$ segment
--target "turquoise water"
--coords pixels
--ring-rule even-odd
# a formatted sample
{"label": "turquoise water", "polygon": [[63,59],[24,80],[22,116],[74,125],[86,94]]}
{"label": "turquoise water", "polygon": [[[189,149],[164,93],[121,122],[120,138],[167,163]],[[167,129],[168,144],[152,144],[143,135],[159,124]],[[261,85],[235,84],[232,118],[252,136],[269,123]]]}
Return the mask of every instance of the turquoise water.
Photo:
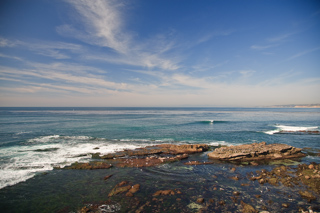
{"label": "turquoise water", "polygon": [[[79,203],[97,198],[111,189],[111,185],[104,189],[95,190],[104,185],[100,180],[96,183],[92,178],[96,176],[103,176],[104,171],[63,171],[53,170],[53,167],[68,165],[76,161],[87,162],[91,160],[91,153],[99,152],[104,154],[129,148],[130,149],[154,144],[169,143],[183,144],[194,143],[203,143],[211,145],[234,145],[265,141],[269,143],[283,143],[302,148],[320,149],[320,134],[300,134],[298,130],[319,130],[320,124],[320,109],[266,108],[0,108],[0,198],[8,207],[8,197],[23,206],[24,197],[20,197],[14,193],[21,192],[25,197],[29,194],[40,197],[31,199],[39,209],[40,198],[46,196],[52,200],[51,209],[60,209],[52,206],[65,203],[76,203],[72,206],[79,207]],[[162,167],[144,169],[143,171],[132,169],[131,173],[139,177],[142,171],[146,181],[160,175],[164,178],[158,181],[165,183],[169,180],[177,181],[183,177],[187,177],[196,182],[204,176],[213,175],[211,168],[222,174],[223,168],[217,164],[204,167],[198,171],[192,170],[182,165],[170,168]],[[86,183],[90,189],[77,189],[72,183],[73,177],[83,177],[77,184]],[[66,187],[72,193],[84,193],[83,198],[76,196],[73,200],[64,196]],[[319,157],[309,156],[303,159],[304,162],[320,162]],[[290,130],[290,134],[275,134],[282,130]],[[39,188],[44,189],[48,186],[44,192],[38,193]],[[122,175],[126,177],[126,172],[121,170]],[[200,158],[206,159],[206,155],[201,155]]]}

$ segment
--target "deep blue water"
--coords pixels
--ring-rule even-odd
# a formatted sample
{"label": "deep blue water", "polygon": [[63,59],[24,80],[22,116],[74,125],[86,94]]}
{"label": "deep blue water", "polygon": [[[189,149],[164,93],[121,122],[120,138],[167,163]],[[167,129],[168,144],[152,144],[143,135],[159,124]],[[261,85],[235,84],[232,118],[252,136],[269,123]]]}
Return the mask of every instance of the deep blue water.
{"label": "deep blue water", "polygon": [[[0,188],[18,183],[26,180],[41,172],[52,170],[54,166],[63,166],[76,161],[89,161],[92,153],[97,152],[95,148],[100,147],[99,152],[104,154],[127,148],[134,148],[151,144],[170,143],[204,143],[212,145],[233,145],[265,141],[269,143],[283,143],[302,148],[307,147],[320,149],[320,135],[304,134],[298,134],[297,130],[319,130],[320,122],[320,109],[268,108],[0,108]],[[294,131],[290,134],[274,134],[282,129]],[[307,157],[306,160],[319,162],[318,157]]]}

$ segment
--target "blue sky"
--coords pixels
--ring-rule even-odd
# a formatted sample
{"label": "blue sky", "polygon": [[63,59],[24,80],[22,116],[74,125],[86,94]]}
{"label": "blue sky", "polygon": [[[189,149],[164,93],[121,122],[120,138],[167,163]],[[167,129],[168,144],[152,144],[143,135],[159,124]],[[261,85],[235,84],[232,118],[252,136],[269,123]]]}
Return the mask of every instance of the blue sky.
{"label": "blue sky", "polygon": [[246,107],[291,104],[307,104],[320,103],[320,2],[316,0],[204,0],[200,1],[190,0],[64,0],[1,0],[0,7],[0,106],[161,106],[241,106]]}

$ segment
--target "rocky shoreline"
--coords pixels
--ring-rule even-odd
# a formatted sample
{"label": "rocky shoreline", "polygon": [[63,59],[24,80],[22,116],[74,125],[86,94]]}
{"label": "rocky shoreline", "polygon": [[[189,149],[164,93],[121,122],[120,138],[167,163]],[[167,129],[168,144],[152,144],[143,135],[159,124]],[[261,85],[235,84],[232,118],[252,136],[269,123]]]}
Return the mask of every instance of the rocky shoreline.
{"label": "rocky shoreline", "polygon": [[[127,150],[120,152],[106,155],[94,154],[95,160],[89,163],[75,163],[70,166],[62,169],[83,169],[90,170],[94,169],[125,168],[148,168],[170,163],[182,161],[183,165],[190,166],[208,166],[216,164],[220,162],[230,162],[232,166],[235,162],[244,165],[256,166],[277,160],[292,159],[298,159],[306,156],[301,149],[284,144],[271,144],[267,145],[265,142],[235,146],[223,147],[210,147],[205,144],[177,145],[169,144],[164,144],[131,150]],[[258,208],[253,205],[243,196],[243,192],[235,190],[228,196],[221,200],[214,198],[207,198],[205,190],[203,196],[187,198],[186,196],[192,188],[186,189],[180,188],[178,182],[175,188],[165,188],[147,192],[142,192],[145,187],[142,183],[136,183],[125,180],[119,181],[108,194],[109,199],[100,205],[94,204],[86,205],[78,211],[81,212],[101,212],[101,208],[112,208],[116,212],[121,211],[119,205],[113,199],[126,203],[131,212],[159,212],[170,209],[169,207],[163,207],[165,200],[174,200],[176,207],[171,208],[184,208],[181,212],[212,212],[213,210],[219,212],[228,212],[228,209],[237,212],[273,212],[268,205],[263,205]],[[241,188],[251,187],[255,184],[268,187],[281,188],[285,187],[289,190],[299,188],[296,192],[300,198],[311,204],[307,207],[315,210],[320,209],[318,205],[310,205],[313,203],[319,204],[320,190],[320,165],[313,163],[310,164],[300,164],[296,167],[287,166],[283,165],[275,167],[269,171],[263,169],[248,173],[244,176],[237,167],[233,167],[228,171],[234,175],[227,177],[232,181],[241,182]],[[205,153],[208,158],[206,161],[193,160],[193,154]],[[209,188],[203,188],[213,193],[217,193],[220,189],[214,185]],[[117,178],[117,173],[105,176],[104,179],[107,183],[111,179]],[[291,208],[289,202],[284,202],[277,208],[286,209]],[[195,199],[189,205],[181,207],[182,200]],[[297,212],[309,212],[306,207],[298,206]],[[143,201],[135,196],[140,193],[147,193]],[[217,175],[212,175],[209,181],[218,180]],[[260,199],[261,195],[254,195],[256,199]],[[171,209],[172,212],[179,212],[178,210]]]}
{"label": "rocky shoreline", "polygon": [[251,161],[272,160],[276,160],[292,158],[296,158],[305,157],[307,154],[301,153],[302,149],[297,148],[284,144],[271,144],[267,145],[265,142],[249,144],[234,146],[217,148],[212,152],[208,154],[209,158],[222,160],[233,161]]}

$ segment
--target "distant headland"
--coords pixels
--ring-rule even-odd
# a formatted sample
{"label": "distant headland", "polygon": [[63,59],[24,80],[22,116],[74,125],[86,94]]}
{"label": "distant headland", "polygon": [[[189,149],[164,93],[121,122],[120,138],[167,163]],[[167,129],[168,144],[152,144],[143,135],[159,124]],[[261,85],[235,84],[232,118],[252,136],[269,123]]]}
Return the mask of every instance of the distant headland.
{"label": "distant headland", "polygon": [[320,108],[320,104],[297,104],[299,105],[293,104],[289,104],[291,105],[275,105],[270,107],[277,108]]}

